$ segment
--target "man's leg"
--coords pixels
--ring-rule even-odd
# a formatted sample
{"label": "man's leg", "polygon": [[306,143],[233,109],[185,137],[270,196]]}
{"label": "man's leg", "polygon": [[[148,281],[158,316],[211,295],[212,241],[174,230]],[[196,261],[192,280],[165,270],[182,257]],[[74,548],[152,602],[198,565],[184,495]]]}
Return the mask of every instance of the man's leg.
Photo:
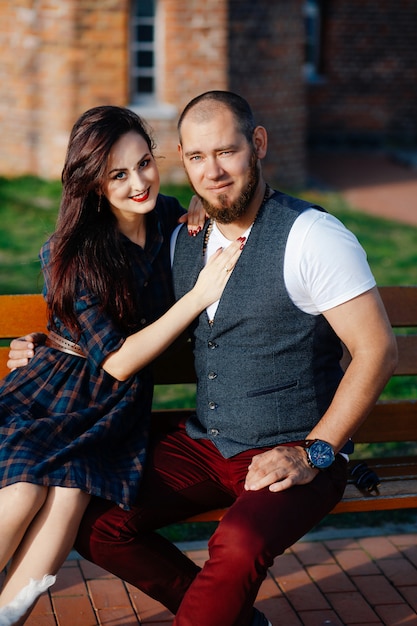
{"label": "man's leg", "polygon": [[[176,626],[246,626],[251,624],[253,603],[260,585],[274,559],[308,531],[329,512],[342,496],[346,479],[346,462],[340,458],[329,471],[320,473],[311,484],[296,487],[281,494],[274,494],[267,489],[257,492],[244,492],[243,485],[253,450],[230,459],[223,459],[211,443],[203,440],[193,441],[180,430],[156,444],[145,475],[137,508],[129,513],[104,504],[101,511],[97,505],[91,506],[84,520],[76,548],[86,557],[131,583],[162,603],[174,613],[180,608],[175,622]],[[209,545],[210,558],[201,571],[176,548],[152,530],[207,509],[230,505],[237,499],[219,526]]]}
{"label": "man's leg", "polygon": [[146,470],[141,486],[137,507],[129,511],[125,511],[109,502],[93,498],[84,516],[75,546],[83,556],[132,584],[159,601],[175,614],[185,593],[200,569],[169,541],[152,531],[203,511],[230,505],[234,499],[232,495],[225,492],[219,483],[210,478],[210,456],[217,458],[218,454],[209,441],[195,442],[189,438],[182,427],[155,444],[150,452]]}
{"label": "man's leg", "polygon": [[[155,532],[140,530],[140,520],[131,518],[133,511],[123,511],[117,506],[107,502],[93,498],[82,521],[75,546],[81,555],[119,577],[135,586],[167,607],[172,613],[176,612],[186,591],[200,569],[170,542]],[[138,530],[129,531],[129,526],[137,524]]]}
{"label": "man's leg", "polygon": [[[330,470],[320,473],[310,484],[297,486],[283,492],[273,493],[267,489],[247,492],[243,490],[220,523],[209,543],[209,558],[187,592],[174,621],[175,626],[244,626],[251,625],[253,614],[253,604],[260,586],[276,556],[281,554],[313,527],[333,508],[343,495],[347,472],[345,460],[339,457]],[[231,462],[243,463],[241,469],[242,479],[246,475],[247,463],[244,455],[240,455]]]}

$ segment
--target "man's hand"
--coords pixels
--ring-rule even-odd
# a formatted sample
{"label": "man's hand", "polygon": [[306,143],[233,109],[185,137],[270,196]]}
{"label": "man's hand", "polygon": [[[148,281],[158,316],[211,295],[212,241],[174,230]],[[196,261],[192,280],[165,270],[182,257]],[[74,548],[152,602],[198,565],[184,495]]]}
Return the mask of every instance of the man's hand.
{"label": "man's hand", "polygon": [[306,452],[301,446],[279,446],[260,454],[254,456],[249,466],[244,489],[253,491],[268,487],[270,491],[277,492],[287,489],[297,484],[305,484],[311,482],[318,472],[318,470],[311,468],[307,461]]}
{"label": "man's hand", "polygon": [[7,367],[12,370],[13,370],[19,367],[26,366],[29,362],[30,358],[34,357],[34,352],[37,345],[41,345],[45,342],[46,336],[42,333],[32,333],[23,337],[12,340],[10,345],[9,358],[7,363]]}

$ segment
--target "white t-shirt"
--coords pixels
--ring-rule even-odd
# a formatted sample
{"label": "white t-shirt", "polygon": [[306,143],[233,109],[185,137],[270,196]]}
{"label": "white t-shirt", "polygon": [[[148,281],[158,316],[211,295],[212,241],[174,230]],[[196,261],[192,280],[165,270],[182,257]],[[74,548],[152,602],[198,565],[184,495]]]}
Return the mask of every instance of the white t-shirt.
{"label": "white t-shirt", "polygon": [[[298,308],[309,314],[316,315],[348,301],[374,287],[376,283],[367,261],[366,254],[354,234],[350,231],[335,217],[327,213],[312,208],[301,213],[292,226],[287,242],[284,259],[284,282],[290,298]],[[215,223],[208,242],[206,259],[220,247],[226,248],[231,242],[222,235]],[[208,319],[213,319],[218,303],[214,303],[207,309]],[[171,252],[173,256],[178,229],[175,229],[171,241]],[[242,235],[249,238],[251,227]]]}

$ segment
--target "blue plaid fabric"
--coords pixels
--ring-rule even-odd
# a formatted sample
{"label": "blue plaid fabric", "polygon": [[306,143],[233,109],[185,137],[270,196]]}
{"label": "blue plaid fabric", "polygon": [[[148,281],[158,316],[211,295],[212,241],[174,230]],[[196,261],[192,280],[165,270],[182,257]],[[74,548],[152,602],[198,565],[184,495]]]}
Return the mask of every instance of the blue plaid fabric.
{"label": "blue plaid fabric", "polygon": [[[50,486],[77,487],[91,494],[113,501],[127,509],[136,499],[146,453],[153,388],[151,374],[148,367],[123,382],[116,381],[99,367],[105,356],[122,345],[124,338],[111,321],[101,311],[95,295],[81,291],[75,307],[83,330],[79,342],[87,356],[87,360],[69,355],[45,346],[39,347],[29,366],[10,373],[0,384],[0,487],[21,481]],[[148,324],[161,316],[174,301],[172,286],[169,247],[171,234],[184,210],[175,199],[159,196],[156,208],[148,217],[148,236],[145,251],[123,236],[123,243],[128,249],[134,266],[138,297],[138,327]],[[43,268],[48,262],[50,246],[48,241],[40,251]],[[70,339],[70,335],[57,319],[60,334]]]}

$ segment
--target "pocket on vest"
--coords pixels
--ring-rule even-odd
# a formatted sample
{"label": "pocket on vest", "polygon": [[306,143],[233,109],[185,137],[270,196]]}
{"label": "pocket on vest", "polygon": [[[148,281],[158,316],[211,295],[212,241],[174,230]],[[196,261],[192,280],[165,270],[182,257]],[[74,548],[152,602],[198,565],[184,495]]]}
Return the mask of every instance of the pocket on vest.
{"label": "pocket on vest", "polygon": [[298,380],[295,380],[282,385],[275,385],[257,389],[256,390],[248,391],[246,394],[247,397],[255,397],[274,393],[288,390],[294,388],[298,386]]}

